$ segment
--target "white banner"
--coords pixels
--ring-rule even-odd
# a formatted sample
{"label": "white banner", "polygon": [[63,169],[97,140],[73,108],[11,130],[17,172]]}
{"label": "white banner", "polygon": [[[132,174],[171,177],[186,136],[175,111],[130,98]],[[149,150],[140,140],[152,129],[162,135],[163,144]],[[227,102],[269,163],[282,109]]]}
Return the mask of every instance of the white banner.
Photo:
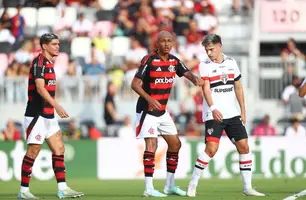
{"label": "white banner", "polygon": [[[253,175],[268,178],[284,176],[291,177],[305,177],[306,173],[306,138],[292,137],[269,137],[255,138],[253,137],[249,139],[249,144],[253,154]],[[98,179],[132,179],[143,178],[143,163],[144,141],[135,139],[125,140],[113,138],[98,140],[98,168]],[[209,163],[209,167],[203,172],[203,178],[217,177],[220,178],[231,178],[239,175],[239,165],[238,154],[233,144],[226,137],[220,139],[220,147],[214,159]],[[176,174],[176,178],[187,178],[192,172],[195,161],[199,152],[204,151],[205,145],[202,139],[193,139],[181,138],[182,146],[179,156],[179,162]],[[166,172],[166,159],[167,145],[160,137],[157,151],[155,157],[155,169],[154,178],[165,178]]]}

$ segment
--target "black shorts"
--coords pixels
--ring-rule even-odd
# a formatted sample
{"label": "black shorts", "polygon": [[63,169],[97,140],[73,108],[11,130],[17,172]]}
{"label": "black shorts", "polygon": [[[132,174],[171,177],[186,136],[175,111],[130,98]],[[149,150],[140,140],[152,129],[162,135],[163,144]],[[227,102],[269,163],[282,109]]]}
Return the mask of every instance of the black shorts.
{"label": "black shorts", "polygon": [[245,127],[242,122],[240,116],[237,116],[229,119],[225,119],[220,123],[214,120],[209,120],[205,122],[205,142],[219,142],[219,140],[222,134],[222,133],[224,129],[226,133],[230,140],[234,143],[242,139],[248,138],[248,136]]}

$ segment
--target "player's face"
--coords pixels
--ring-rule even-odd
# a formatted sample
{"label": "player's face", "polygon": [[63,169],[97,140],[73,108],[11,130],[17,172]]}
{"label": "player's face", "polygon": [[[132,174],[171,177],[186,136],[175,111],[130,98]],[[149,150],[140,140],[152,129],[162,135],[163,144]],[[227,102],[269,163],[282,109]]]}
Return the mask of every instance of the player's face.
{"label": "player's face", "polygon": [[158,42],[158,48],[160,52],[164,54],[168,54],[171,51],[172,45],[173,42],[171,37],[162,37]]}
{"label": "player's face", "polygon": [[205,49],[209,58],[213,61],[217,59],[221,53],[221,44],[213,44],[212,43],[208,44],[206,47],[205,45]]}
{"label": "player's face", "polygon": [[54,39],[48,44],[44,44],[44,49],[52,56],[58,56],[59,52],[59,41],[58,39]]}

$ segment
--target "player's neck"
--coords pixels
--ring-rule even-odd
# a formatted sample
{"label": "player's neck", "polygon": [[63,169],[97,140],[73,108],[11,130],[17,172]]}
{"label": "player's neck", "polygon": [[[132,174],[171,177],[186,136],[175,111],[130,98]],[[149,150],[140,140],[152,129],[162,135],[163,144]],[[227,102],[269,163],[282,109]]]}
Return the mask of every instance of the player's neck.
{"label": "player's neck", "polygon": [[157,53],[160,58],[165,61],[166,60],[168,60],[168,53],[166,54],[164,54],[157,50]]}
{"label": "player's neck", "polygon": [[44,52],[43,53],[44,57],[48,59],[50,61],[52,61],[53,56],[52,56],[48,53],[46,51]]}
{"label": "player's neck", "polygon": [[219,64],[222,63],[224,61],[224,57],[223,54],[219,54],[221,55],[217,57],[218,58],[212,61]]}

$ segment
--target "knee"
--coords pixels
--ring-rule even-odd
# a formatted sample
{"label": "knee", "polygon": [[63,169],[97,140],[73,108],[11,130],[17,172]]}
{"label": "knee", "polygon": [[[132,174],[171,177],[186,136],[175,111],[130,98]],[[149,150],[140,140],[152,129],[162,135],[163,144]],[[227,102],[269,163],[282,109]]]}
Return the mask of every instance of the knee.
{"label": "knee", "polygon": [[248,154],[249,152],[249,147],[247,143],[245,144],[239,145],[238,150],[239,153],[242,154]]}
{"label": "knee", "polygon": [[214,146],[210,145],[208,146],[207,144],[205,151],[205,152],[210,158],[214,157],[214,156],[216,153],[218,149],[218,146],[212,145]]}
{"label": "knee", "polygon": [[170,142],[168,142],[168,151],[173,152],[178,152],[180,150],[181,146],[181,142],[178,138],[177,140],[174,140]]}
{"label": "knee", "polygon": [[150,142],[147,142],[146,145],[146,151],[153,152],[153,153],[156,152],[157,148],[158,147],[157,142],[152,142],[154,141]]}
{"label": "knee", "polygon": [[40,151],[41,146],[39,145],[32,145],[30,144],[27,149],[26,156],[32,159],[36,159],[36,158],[38,155]]}
{"label": "knee", "polygon": [[64,155],[65,151],[65,149],[64,144],[60,144],[54,151],[53,154],[58,155]]}

